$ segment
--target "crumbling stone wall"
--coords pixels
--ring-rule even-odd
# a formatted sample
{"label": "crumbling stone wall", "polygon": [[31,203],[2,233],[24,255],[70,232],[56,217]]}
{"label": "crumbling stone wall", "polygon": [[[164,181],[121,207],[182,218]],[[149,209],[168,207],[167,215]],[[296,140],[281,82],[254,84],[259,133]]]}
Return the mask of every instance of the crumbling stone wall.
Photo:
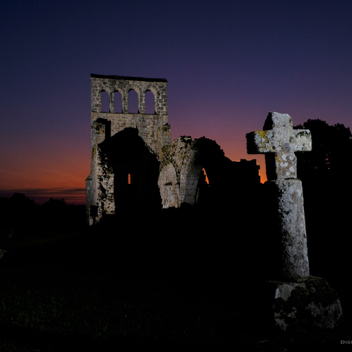
{"label": "crumbling stone wall", "polygon": [[187,164],[192,153],[192,148],[193,142],[191,137],[185,136],[180,136],[169,145],[163,148],[163,157],[161,161],[160,172],[158,183],[162,200],[162,204],[163,208],[175,207],[176,208],[180,207],[184,199],[184,180],[182,180],[182,193],[181,190],[181,173],[184,178],[184,172],[182,172]]}
{"label": "crumbling stone wall", "polygon": [[[127,128],[135,128],[139,135],[150,150],[159,160],[161,156],[161,151],[164,146],[170,143],[171,139],[170,127],[168,123],[167,98],[167,80],[135,77],[110,76],[91,74],[91,145],[92,151],[91,172],[86,181],[86,193],[87,215],[90,224],[100,219],[105,214],[111,214],[115,213],[114,194],[114,174],[106,155],[101,149],[101,143]],[[145,114],[145,94],[149,91],[153,93],[155,105],[155,114]],[[138,94],[138,113],[129,113],[129,93],[132,89]],[[102,112],[101,94],[104,90],[109,96],[109,112]],[[122,112],[115,112],[115,94],[116,90],[121,94],[122,104]]]}
{"label": "crumbling stone wall", "polygon": [[[171,140],[170,127],[168,123],[167,98],[167,79],[157,79],[133,77],[111,76],[107,76],[91,74],[91,119],[92,123],[98,119],[102,119],[110,123],[111,136],[129,127],[137,128],[141,137],[157,156],[159,155],[163,146],[169,144]],[[153,93],[155,102],[155,114],[145,114],[145,94],[148,90]],[[129,113],[129,91],[134,90],[138,96],[138,114]],[[110,112],[101,112],[101,94],[103,91],[107,92],[110,100],[109,107]],[[114,94],[117,90],[122,96],[122,113],[115,113],[115,107]],[[91,142],[94,143],[94,137]]]}
{"label": "crumbling stone wall", "polygon": [[[194,140],[190,137],[186,136],[181,136],[176,139],[169,145],[163,148],[163,157],[161,161],[160,172],[158,183],[162,200],[162,204],[163,208],[180,207],[184,204],[193,205],[198,203],[200,195],[200,186],[207,190],[207,197],[213,202],[223,203],[230,200],[233,195],[232,189],[238,189],[239,185],[238,181],[242,179],[241,174],[247,175],[254,174],[252,178],[252,186],[260,182],[258,174],[259,167],[256,164],[255,160],[249,161],[233,162],[225,156],[223,151],[215,141],[204,137]],[[204,184],[204,170],[208,178],[209,184]],[[241,186],[245,188],[244,180]]]}
{"label": "crumbling stone wall", "polygon": [[[249,180],[259,184],[258,168],[254,160],[249,162],[243,160],[237,163],[225,157],[224,153],[216,142],[204,137],[194,140],[190,137],[182,136],[171,142],[170,127],[168,123],[167,98],[167,79],[157,79],[134,77],[108,76],[91,74],[91,145],[92,151],[91,172],[86,181],[86,193],[87,215],[89,224],[99,222],[104,215],[114,214],[130,206],[147,206],[149,209],[151,204],[164,208],[179,207],[184,204],[195,205],[201,200],[222,203],[225,198],[232,201],[232,189],[240,187],[244,190],[243,184]],[[138,113],[129,113],[129,93],[133,89],[138,95]],[[148,91],[153,92],[155,105],[155,114],[146,113],[146,95]],[[101,92],[106,92],[109,98],[109,112],[102,112]],[[121,99],[121,112],[115,112],[115,92],[119,92]],[[127,186],[127,179],[132,179],[132,184]],[[207,175],[211,188],[206,182]]]}

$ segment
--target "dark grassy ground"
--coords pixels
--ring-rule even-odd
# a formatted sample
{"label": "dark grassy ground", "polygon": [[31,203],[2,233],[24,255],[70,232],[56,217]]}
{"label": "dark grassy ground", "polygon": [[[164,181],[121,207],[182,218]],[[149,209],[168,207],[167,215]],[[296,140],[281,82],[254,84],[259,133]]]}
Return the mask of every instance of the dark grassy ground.
{"label": "dark grassy ground", "polygon": [[336,276],[333,283],[341,296],[344,312],[344,321],[339,328],[332,331],[301,334],[282,334],[269,329],[255,304],[259,301],[262,273],[255,258],[261,250],[252,247],[255,239],[250,236],[259,229],[252,223],[250,228],[246,219],[242,219],[245,226],[231,224],[231,217],[212,219],[210,214],[198,214],[186,212],[170,212],[132,218],[125,214],[117,223],[112,220],[107,224],[88,229],[84,227],[73,230],[69,228],[20,234],[3,244],[8,249],[0,263],[1,288],[0,293],[0,351],[61,351],[71,349],[115,350],[120,347],[149,347],[157,348],[182,347],[192,345],[212,347],[225,346],[243,351],[295,351],[307,346],[313,350],[326,351],[352,350],[352,335],[348,285]]}

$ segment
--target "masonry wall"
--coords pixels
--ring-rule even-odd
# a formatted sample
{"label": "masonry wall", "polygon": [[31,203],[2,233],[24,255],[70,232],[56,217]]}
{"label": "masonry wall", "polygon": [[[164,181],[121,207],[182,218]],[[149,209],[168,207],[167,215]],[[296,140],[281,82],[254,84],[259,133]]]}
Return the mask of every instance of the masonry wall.
{"label": "masonry wall", "polygon": [[[91,74],[91,123],[99,119],[103,119],[111,123],[111,136],[129,127],[137,128],[140,135],[148,146],[152,149],[155,154],[160,155],[162,147],[170,143],[171,139],[170,127],[168,123],[167,98],[167,81],[163,79],[136,78],[116,76],[104,76]],[[154,94],[155,108],[155,114],[145,114],[145,94],[148,90]],[[138,113],[133,114],[129,113],[129,91],[134,90],[138,96]],[[101,94],[104,90],[109,96],[109,112],[101,112]],[[115,112],[115,92],[117,91],[121,94],[122,106],[122,113]],[[93,137],[92,142],[94,143]]]}
{"label": "masonry wall", "polygon": [[[91,172],[86,181],[86,193],[87,217],[89,224],[99,222],[103,216],[138,209],[155,209],[152,207],[176,208],[186,205],[203,207],[213,203],[218,209],[221,204],[225,208],[234,208],[234,201],[241,208],[260,183],[259,168],[254,161],[233,162],[225,156],[220,146],[216,142],[204,137],[194,140],[190,137],[182,136],[171,142],[171,132],[168,122],[167,99],[167,81],[163,79],[97,75],[91,74],[91,145],[92,151]],[[138,112],[132,113],[129,109],[129,93],[132,89],[136,92],[138,99]],[[146,113],[146,94],[149,90],[154,96],[154,113]],[[109,97],[108,108],[102,111],[102,92]],[[118,104],[115,97],[120,97],[122,101]],[[206,183],[205,176],[209,179]]]}
{"label": "masonry wall", "polygon": [[[92,151],[91,172],[86,181],[86,197],[88,221],[91,225],[94,221],[99,221],[103,214],[113,214],[115,210],[114,205],[114,193],[113,172],[109,167],[100,147],[101,143],[127,128],[134,128],[138,130],[138,134],[154,155],[160,160],[163,147],[171,142],[171,132],[168,122],[167,99],[167,80],[136,77],[110,76],[91,74],[91,145]],[[129,92],[132,90],[136,91],[138,98],[138,113],[129,113]],[[148,91],[153,93],[155,105],[154,114],[146,113],[146,101],[145,96]],[[109,112],[102,112],[101,96],[102,92],[106,92],[109,97]],[[120,92],[122,111],[115,113],[115,92]],[[91,218],[94,211],[95,219]]]}

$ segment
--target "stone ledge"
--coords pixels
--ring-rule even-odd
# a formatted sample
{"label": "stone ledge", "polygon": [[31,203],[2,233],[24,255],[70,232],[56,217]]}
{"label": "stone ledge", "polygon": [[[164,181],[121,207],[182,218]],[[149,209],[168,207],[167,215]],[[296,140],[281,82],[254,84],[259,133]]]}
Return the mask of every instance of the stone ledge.
{"label": "stone ledge", "polygon": [[163,78],[154,78],[136,77],[126,76],[108,75],[104,75],[91,73],[90,77],[95,78],[111,79],[120,80],[142,81],[149,82],[167,82],[167,79]]}

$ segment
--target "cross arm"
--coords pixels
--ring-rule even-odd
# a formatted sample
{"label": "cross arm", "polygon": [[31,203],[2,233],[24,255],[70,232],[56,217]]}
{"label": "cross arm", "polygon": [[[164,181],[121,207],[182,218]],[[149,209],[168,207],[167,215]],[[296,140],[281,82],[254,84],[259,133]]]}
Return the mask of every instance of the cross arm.
{"label": "cross arm", "polygon": [[270,153],[275,152],[275,147],[273,143],[271,142],[272,136],[272,130],[265,130],[263,131],[259,131],[251,132],[246,135],[247,143],[247,153],[250,154],[259,154]]}
{"label": "cross arm", "polygon": [[298,152],[302,151],[311,151],[312,149],[312,138],[310,130],[302,129],[295,129],[293,130],[294,138],[292,138],[292,148],[293,150]]}
{"label": "cross arm", "polygon": [[297,178],[297,160],[295,152],[311,151],[312,147],[312,140],[310,131],[301,129],[293,129],[292,118],[287,114],[283,114],[272,112],[268,116],[264,126],[264,130],[252,132],[246,135],[247,141],[247,150],[248,154],[265,154],[267,174],[268,180],[285,179]]}

